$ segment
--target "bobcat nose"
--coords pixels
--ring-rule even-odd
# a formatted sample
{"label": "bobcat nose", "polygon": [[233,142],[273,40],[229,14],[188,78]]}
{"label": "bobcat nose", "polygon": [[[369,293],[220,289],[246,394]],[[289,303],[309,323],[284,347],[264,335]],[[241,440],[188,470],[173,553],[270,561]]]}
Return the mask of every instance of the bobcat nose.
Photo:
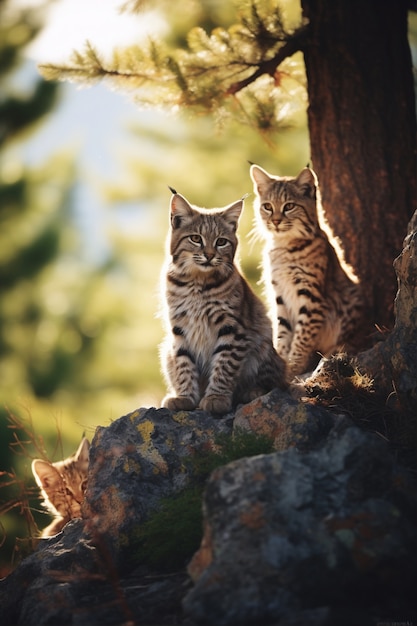
{"label": "bobcat nose", "polygon": [[207,253],[206,251],[205,255],[207,262],[212,262],[210,261],[214,258],[215,254],[213,253]]}
{"label": "bobcat nose", "polygon": [[281,220],[279,219],[273,219],[272,222],[275,228],[276,229],[277,229],[281,222]]}

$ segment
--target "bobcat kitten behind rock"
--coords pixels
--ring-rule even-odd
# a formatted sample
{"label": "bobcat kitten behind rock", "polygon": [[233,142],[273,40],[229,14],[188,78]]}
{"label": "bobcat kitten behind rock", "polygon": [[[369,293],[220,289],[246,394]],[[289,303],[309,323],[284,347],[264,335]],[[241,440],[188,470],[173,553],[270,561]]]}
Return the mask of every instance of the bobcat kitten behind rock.
{"label": "bobcat kitten behind rock", "polygon": [[246,402],[284,384],[284,363],[274,349],[272,339],[272,326],[263,304],[240,273],[234,261],[238,241],[236,231],[243,204],[243,199],[222,209],[204,209],[191,206],[185,198],[175,192],[170,203],[170,232],[167,265],[164,275],[167,331],[166,341],[161,352],[161,362],[171,392],[163,401],[164,406],[172,410],[190,410],[198,408],[220,415],[228,412],[237,404]]}
{"label": "bobcat kitten behind rock", "polygon": [[361,288],[343,267],[334,248],[318,222],[318,189],[316,175],[311,169],[305,167],[296,178],[272,176],[258,166],[252,165],[250,171],[256,196],[255,209],[259,229],[266,241],[264,264],[264,279],[267,289],[271,286],[276,312],[276,349],[287,364],[287,381],[315,366],[318,355],[327,356],[352,342],[361,313],[362,302]]}
{"label": "bobcat kitten behind rock", "polygon": [[67,522],[72,519],[81,517],[81,510],[80,506],[83,500],[87,482],[90,443],[87,439],[83,438],[77,451],[66,459],[55,463],[39,459],[32,460],[32,471],[44,499],[44,505],[55,518],[50,525],[42,531],[42,537],[50,537],[60,532]]}

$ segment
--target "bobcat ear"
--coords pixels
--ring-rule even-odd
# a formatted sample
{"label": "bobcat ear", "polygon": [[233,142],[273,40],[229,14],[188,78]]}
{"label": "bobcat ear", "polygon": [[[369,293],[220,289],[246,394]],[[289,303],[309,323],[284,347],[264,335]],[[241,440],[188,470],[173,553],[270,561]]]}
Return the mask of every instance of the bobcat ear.
{"label": "bobcat ear", "polygon": [[230,225],[232,225],[234,230],[236,230],[238,223],[243,207],[244,197],[236,202],[228,206],[224,209],[223,216]]}
{"label": "bobcat ear", "polygon": [[193,215],[194,211],[191,206],[188,202],[181,194],[176,193],[171,197],[170,206],[170,213],[171,225],[173,229],[177,229],[182,223],[184,219]]}
{"label": "bobcat ear", "polygon": [[90,443],[84,436],[75,455],[75,459],[78,461],[84,462],[88,464],[89,459],[89,455]]}
{"label": "bobcat ear", "polygon": [[254,164],[250,168],[250,175],[254,184],[255,189],[259,190],[263,185],[270,183],[272,179],[270,175],[262,168]]}
{"label": "bobcat ear", "polygon": [[35,459],[32,463],[32,472],[34,476],[39,487],[46,490],[51,487],[54,487],[59,484],[61,480],[58,471],[54,468],[52,464],[46,461],[39,459]]}
{"label": "bobcat ear", "polygon": [[316,193],[317,178],[313,170],[307,167],[302,170],[298,176],[295,181],[296,185],[300,188],[304,195],[315,199]]}

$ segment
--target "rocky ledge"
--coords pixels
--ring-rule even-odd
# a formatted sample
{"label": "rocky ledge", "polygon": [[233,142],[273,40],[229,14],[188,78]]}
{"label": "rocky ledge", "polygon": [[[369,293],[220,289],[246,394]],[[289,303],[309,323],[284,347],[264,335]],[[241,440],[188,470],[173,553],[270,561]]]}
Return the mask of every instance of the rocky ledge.
{"label": "rocky ledge", "polygon": [[[165,409],[140,409],[119,419],[106,428],[98,428],[91,446],[91,465],[82,519],[70,522],[58,536],[45,540],[0,585],[0,612],[2,624],[36,625],[175,624],[373,624],[379,621],[412,619],[417,547],[415,492],[409,471],[397,465],[387,443],[379,435],[365,432],[347,418],[290,398],[287,394],[278,389],[220,420],[200,411],[173,413]],[[161,508],[178,499],[193,487],[201,496],[202,520],[192,518],[183,526],[190,514],[186,500],[170,520],[162,520],[155,534],[140,534]],[[222,450],[234,441],[254,448],[269,445],[273,451],[240,458],[222,465]],[[191,531],[196,533],[197,545],[187,548]],[[165,544],[165,553],[154,560]],[[212,459],[219,467],[210,469]],[[257,424],[262,435],[252,430]]]}

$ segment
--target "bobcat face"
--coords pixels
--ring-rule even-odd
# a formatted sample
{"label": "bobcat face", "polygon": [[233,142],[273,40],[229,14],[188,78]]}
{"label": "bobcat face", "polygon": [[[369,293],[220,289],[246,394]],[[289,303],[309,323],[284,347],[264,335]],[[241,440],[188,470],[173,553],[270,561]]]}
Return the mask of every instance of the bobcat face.
{"label": "bobcat face", "polygon": [[197,233],[188,236],[188,240],[194,249],[191,253],[192,262],[202,271],[211,271],[211,269],[221,266],[225,264],[230,266],[233,262],[234,252],[233,242],[227,238],[222,236],[208,237]]}
{"label": "bobcat face", "polygon": [[32,472],[44,498],[44,506],[50,513],[59,519],[59,523],[53,522],[50,527],[43,531],[43,536],[50,536],[61,529],[64,524],[70,520],[81,516],[81,503],[83,502],[87,485],[87,480],[90,444],[88,440],[83,438],[77,451],[66,459],[54,463],[41,459],[34,459],[32,465]]}
{"label": "bobcat face", "polygon": [[251,176],[254,183],[258,201],[258,216],[263,227],[271,234],[297,239],[311,239],[316,232],[318,226],[316,206],[316,189],[314,176],[308,168],[304,169],[297,178],[279,177],[273,177],[257,166],[251,166]]}
{"label": "bobcat face", "polygon": [[308,227],[308,215],[304,206],[300,203],[295,202],[291,200],[285,200],[283,203],[279,198],[277,202],[271,199],[273,201],[265,201],[260,205],[261,218],[265,223],[267,230],[277,233],[285,233],[291,230],[295,231],[301,237],[312,232]]}
{"label": "bobcat face", "polygon": [[185,277],[193,277],[197,275],[208,275],[212,272],[225,277],[233,273],[233,263],[237,245],[236,228],[243,203],[240,201],[222,210],[212,210],[194,209],[181,195],[175,194],[171,201],[171,241],[170,245],[173,265],[177,273]]}

